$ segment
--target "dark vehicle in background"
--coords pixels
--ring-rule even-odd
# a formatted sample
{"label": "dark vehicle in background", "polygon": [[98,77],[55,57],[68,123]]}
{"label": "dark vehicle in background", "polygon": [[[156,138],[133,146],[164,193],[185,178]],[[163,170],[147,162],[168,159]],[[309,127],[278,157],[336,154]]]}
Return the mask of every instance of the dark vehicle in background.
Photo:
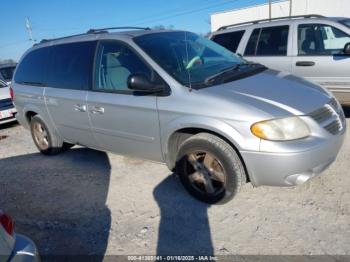
{"label": "dark vehicle in background", "polygon": [[17,63],[8,63],[4,64],[1,64],[0,67],[0,78],[1,80],[5,80],[8,85],[11,83],[12,77],[14,72],[17,65]]}

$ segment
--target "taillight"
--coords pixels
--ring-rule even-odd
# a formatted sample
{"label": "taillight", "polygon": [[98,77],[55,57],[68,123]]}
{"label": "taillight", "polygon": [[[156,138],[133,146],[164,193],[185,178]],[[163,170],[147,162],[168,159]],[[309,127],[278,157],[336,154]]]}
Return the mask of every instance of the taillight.
{"label": "taillight", "polygon": [[13,236],[14,232],[14,223],[11,217],[5,213],[0,210],[0,225],[2,225],[2,226],[9,235]]}
{"label": "taillight", "polygon": [[12,86],[9,87],[10,92],[10,96],[13,101],[14,99],[14,92]]}

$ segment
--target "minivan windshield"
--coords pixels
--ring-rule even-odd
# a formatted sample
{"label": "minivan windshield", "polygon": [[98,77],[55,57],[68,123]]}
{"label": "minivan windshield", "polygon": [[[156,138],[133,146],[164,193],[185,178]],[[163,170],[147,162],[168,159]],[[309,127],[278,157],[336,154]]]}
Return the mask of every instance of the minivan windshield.
{"label": "minivan windshield", "polygon": [[159,65],[168,73],[183,85],[190,87],[194,87],[207,86],[208,80],[221,74],[221,72],[226,74],[229,70],[233,70],[246,63],[243,59],[214,42],[189,32],[183,32],[175,31],[173,32],[157,32],[140,36],[134,38],[135,43],[139,46]]}

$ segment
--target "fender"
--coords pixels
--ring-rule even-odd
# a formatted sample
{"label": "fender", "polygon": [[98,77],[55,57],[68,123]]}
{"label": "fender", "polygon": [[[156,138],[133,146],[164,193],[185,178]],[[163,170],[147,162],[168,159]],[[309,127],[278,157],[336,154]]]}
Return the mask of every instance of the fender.
{"label": "fender", "polygon": [[161,135],[162,151],[164,160],[168,163],[169,145],[169,140],[172,134],[179,130],[186,128],[198,128],[203,129],[219,134],[229,140],[236,148],[236,149],[241,150],[244,140],[240,133],[230,125],[222,120],[212,118],[208,117],[198,116],[186,116],[177,118],[164,127],[161,127]]}

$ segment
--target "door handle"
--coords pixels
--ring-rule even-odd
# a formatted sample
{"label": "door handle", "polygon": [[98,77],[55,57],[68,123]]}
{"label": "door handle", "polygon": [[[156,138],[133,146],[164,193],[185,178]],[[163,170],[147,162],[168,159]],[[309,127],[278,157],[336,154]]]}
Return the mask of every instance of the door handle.
{"label": "door handle", "polygon": [[83,105],[78,104],[74,105],[74,110],[77,111],[82,112],[86,112],[87,108],[86,109],[86,105]]}
{"label": "door handle", "polygon": [[90,111],[91,113],[96,114],[102,114],[104,113],[104,109],[103,107],[93,106],[91,110]]}
{"label": "door handle", "polygon": [[298,61],[297,63],[296,61],[296,66],[314,66],[315,64],[315,62],[311,61]]}

